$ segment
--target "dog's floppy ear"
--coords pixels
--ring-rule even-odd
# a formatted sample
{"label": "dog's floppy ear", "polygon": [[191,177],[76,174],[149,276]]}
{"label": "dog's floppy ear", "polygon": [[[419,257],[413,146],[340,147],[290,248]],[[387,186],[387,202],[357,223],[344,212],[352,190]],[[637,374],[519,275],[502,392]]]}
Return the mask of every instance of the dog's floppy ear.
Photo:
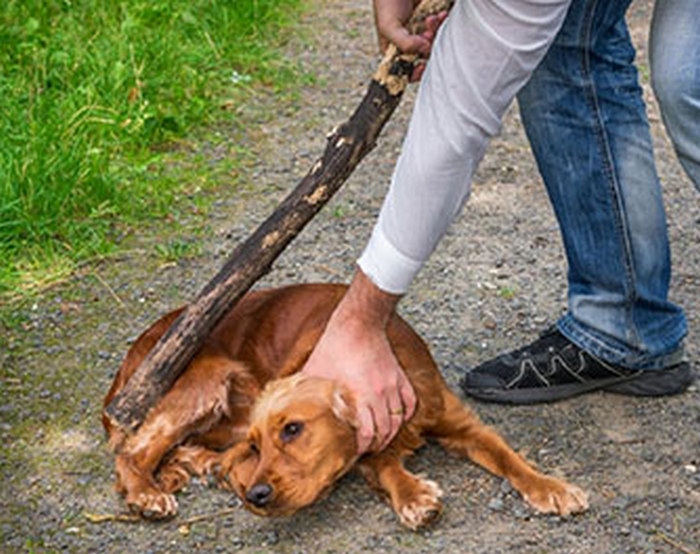
{"label": "dog's floppy ear", "polygon": [[354,428],[359,428],[359,423],[356,416],[356,410],[354,400],[349,392],[336,387],[333,392],[332,401],[332,410],[335,416],[340,420],[347,423]]}

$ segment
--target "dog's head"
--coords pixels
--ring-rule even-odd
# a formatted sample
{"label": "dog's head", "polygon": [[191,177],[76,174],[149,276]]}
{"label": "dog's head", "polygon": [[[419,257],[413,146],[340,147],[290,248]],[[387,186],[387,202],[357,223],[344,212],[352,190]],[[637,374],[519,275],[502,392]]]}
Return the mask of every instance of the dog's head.
{"label": "dog's head", "polygon": [[357,458],[355,431],[354,403],[346,391],[332,381],[297,374],[268,384],[253,408],[246,442],[235,446],[225,458],[221,475],[244,501],[246,508],[260,515],[288,515],[314,502],[341,476],[348,471]]}

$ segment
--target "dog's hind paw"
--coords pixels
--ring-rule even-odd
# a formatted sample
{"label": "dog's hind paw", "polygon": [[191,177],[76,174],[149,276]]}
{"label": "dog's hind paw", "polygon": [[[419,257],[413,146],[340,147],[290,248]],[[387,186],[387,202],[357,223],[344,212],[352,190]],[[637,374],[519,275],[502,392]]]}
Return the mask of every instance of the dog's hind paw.
{"label": "dog's hind paw", "polygon": [[177,502],[174,496],[160,491],[154,488],[151,488],[136,494],[128,496],[126,501],[130,509],[134,512],[139,514],[146,519],[165,519],[176,515],[178,509]]}
{"label": "dog's hind paw", "polygon": [[555,513],[563,516],[567,516],[571,514],[585,511],[588,507],[588,497],[587,493],[578,487],[556,478],[545,476],[541,476],[537,481],[530,486],[528,491],[523,493],[524,499],[540,513]]}
{"label": "dog's hind paw", "polygon": [[429,524],[439,517],[442,512],[442,503],[440,498],[444,495],[438,484],[433,481],[425,479],[417,479],[415,483],[415,490],[411,491],[410,495],[406,495],[401,504],[395,507],[397,513],[402,524],[413,530],[416,530]]}

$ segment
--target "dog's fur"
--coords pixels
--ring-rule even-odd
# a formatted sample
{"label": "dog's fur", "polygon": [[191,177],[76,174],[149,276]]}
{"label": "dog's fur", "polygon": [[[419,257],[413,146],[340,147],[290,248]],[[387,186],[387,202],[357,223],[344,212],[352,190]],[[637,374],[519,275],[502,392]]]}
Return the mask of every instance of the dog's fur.
{"label": "dog's fur", "polygon": [[[183,487],[192,475],[215,475],[222,486],[234,489],[250,510],[263,515],[290,514],[311,503],[352,467],[357,465],[370,484],[388,499],[404,525],[414,529],[426,524],[441,512],[441,491],[436,483],[408,473],[401,462],[431,436],[451,451],[464,455],[498,476],[506,477],[532,507],[541,512],[567,514],[587,508],[586,494],[577,487],[538,472],[504,442],[495,431],[487,427],[447,388],[424,342],[398,315],[392,318],[387,331],[393,350],[417,394],[417,410],[384,451],[356,459],[355,412],[353,396],[334,382],[298,374],[346,288],[338,285],[303,285],[249,293],[216,328],[192,362],[132,436],[125,435],[103,416],[103,423],[116,453],[117,490],[125,495],[128,506],[147,517],[159,518],[173,516],[178,509],[173,493]],[[122,388],[150,350],[178,316],[181,309],[162,317],[132,345],[105,399],[105,407]]]}

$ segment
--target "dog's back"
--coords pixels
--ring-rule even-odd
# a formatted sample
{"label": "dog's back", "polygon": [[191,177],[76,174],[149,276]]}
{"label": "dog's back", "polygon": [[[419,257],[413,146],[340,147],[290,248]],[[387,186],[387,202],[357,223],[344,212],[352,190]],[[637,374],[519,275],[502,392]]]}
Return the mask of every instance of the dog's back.
{"label": "dog's back", "polygon": [[[224,318],[204,343],[222,349],[231,359],[244,363],[261,388],[273,378],[290,375],[301,369],[322,332],[331,314],[347,288],[344,284],[305,284],[250,292]],[[395,316],[389,326],[388,335],[398,359],[415,387],[426,391],[438,384],[442,379],[424,342],[400,317]],[[125,385],[147,355],[186,307],[181,307],[162,317],[138,337],[129,350],[104,401],[105,408]],[[102,420],[106,431],[111,436],[113,430],[109,420],[104,414]]]}

